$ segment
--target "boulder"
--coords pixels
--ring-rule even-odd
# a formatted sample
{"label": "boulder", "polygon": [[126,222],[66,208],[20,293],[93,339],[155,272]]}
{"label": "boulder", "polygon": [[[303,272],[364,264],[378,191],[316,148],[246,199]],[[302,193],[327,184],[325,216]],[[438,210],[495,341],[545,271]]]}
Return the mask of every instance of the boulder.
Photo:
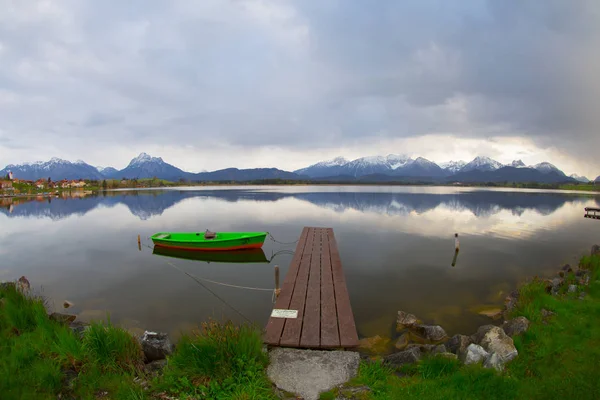
{"label": "boulder", "polygon": [[17,284],[17,289],[24,293],[29,291],[30,289],[30,283],[26,277],[24,276],[22,276],[18,279]]}
{"label": "boulder", "polygon": [[68,324],[72,323],[76,319],[76,315],[61,313],[54,312],[49,315],[49,319],[59,322],[59,323]]}
{"label": "boulder", "polygon": [[460,361],[467,365],[470,364],[475,364],[483,362],[484,360],[488,358],[489,354],[484,348],[476,344],[472,343],[464,351],[459,354]]}
{"label": "boulder", "polygon": [[564,265],[561,269],[564,273],[569,273],[573,272],[573,271],[572,267],[568,264]]}
{"label": "boulder", "polygon": [[577,285],[571,284],[570,286],[569,284],[568,291],[570,293],[575,293],[577,290]]}
{"label": "boulder", "polygon": [[505,307],[507,312],[509,312],[513,310],[517,303],[519,296],[519,292],[515,290],[516,291],[511,292],[505,299]]}
{"label": "boulder", "polygon": [[439,343],[449,339],[445,331],[441,326],[437,325],[415,325],[412,329],[419,337],[429,342],[435,343]]}
{"label": "boulder", "polygon": [[167,364],[167,359],[162,359],[164,360],[156,360],[146,364],[145,363],[144,370],[147,374],[156,374],[162,371]]}
{"label": "boulder", "polygon": [[436,354],[443,353],[447,352],[447,351],[446,347],[442,344],[438,345],[433,344],[429,344],[413,343],[414,344],[409,344],[406,348],[406,350],[410,349],[415,348],[419,349],[421,353],[428,354]]}
{"label": "boulder", "polygon": [[397,324],[396,328],[397,332],[399,332],[407,328],[410,328],[414,326],[420,322],[413,314],[407,313],[403,311],[398,311],[397,320]]}
{"label": "boulder", "polygon": [[518,354],[518,352],[511,337],[507,336],[502,328],[492,325],[486,325],[479,328],[476,334],[472,338],[475,344],[476,342],[489,353],[497,353],[505,363],[515,358]]}
{"label": "boulder", "polygon": [[391,338],[382,337],[377,335],[375,336],[361,339],[359,342],[359,350],[365,352],[372,354],[382,354],[388,352],[391,344]]}
{"label": "boulder", "polygon": [[405,350],[409,343],[409,334],[407,333],[403,333],[398,339],[395,344],[396,349],[401,350]]}
{"label": "boulder", "polygon": [[414,363],[420,360],[422,356],[421,350],[417,347],[412,347],[403,351],[392,354],[388,356],[384,357],[384,362],[387,364],[398,367],[403,365],[408,364]]}
{"label": "boulder", "polygon": [[143,336],[141,337],[140,342],[146,361],[150,362],[158,360],[162,360],[173,353],[174,347],[166,333],[161,333],[145,331]]}
{"label": "boulder", "polygon": [[505,321],[502,327],[504,331],[508,336],[512,337],[521,334],[529,329],[530,322],[526,317],[521,316],[508,321]]}
{"label": "boulder", "polygon": [[500,372],[504,369],[504,363],[501,357],[496,353],[492,353],[489,357],[486,358],[483,364],[484,369],[485,368],[493,368]]}
{"label": "boulder", "polygon": [[433,354],[440,354],[447,353],[447,349],[446,349],[445,345],[441,344],[436,346],[431,350],[432,355]]}
{"label": "boulder", "polygon": [[564,283],[564,279],[561,277],[557,277],[553,279],[548,281],[547,280],[546,290],[547,292],[552,294],[554,295],[558,294],[560,288]]}
{"label": "boulder", "polygon": [[600,255],[600,246],[598,245],[593,245],[591,249],[591,254],[592,256],[596,255]]}
{"label": "boulder", "polygon": [[267,371],[268,378],[280,389],[297,395],[306,400],[318,400],[321,392],[328,391],[345,383],[357,375],[360,359],[359,353],[347,351],[325,351],[305,350],[286,348],[276,348],[269,353],[270,362]]}
{"label": "boulder", "polygon": [[81,339],[84,335],[85,331],[89,329],[89,325],[85,323],[78,321],[74,321],[69,324],[70,328],[75,335]]}
{"label": "boulder", "polygon": [[445,343],[446,348],[452,353],[457,354],[464,351],[473,341],[468,336],[457,334],[452,337],[449,341]]}

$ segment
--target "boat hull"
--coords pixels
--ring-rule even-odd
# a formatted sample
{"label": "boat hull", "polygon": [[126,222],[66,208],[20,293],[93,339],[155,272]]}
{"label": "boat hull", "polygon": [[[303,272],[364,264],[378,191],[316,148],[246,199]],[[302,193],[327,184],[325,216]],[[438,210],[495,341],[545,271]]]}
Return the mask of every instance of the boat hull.
{"label": "boat hull", "polygon": [[172,249],[200,251],[230,251],[252,249],[260,249],[264,243],[267,234],[263,232],[250,232],[248,233],[217,233],[217,237],[213,239],[205,239],[203,233],[157,233],[151,237],[154,244],[156,246]]}

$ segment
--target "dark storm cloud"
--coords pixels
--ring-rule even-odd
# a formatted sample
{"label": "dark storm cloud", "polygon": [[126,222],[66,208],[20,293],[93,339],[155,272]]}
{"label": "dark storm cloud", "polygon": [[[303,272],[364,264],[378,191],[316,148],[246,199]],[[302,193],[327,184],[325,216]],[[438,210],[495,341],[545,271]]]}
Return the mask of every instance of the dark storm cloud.
{"label": "dark storm cloud", "polygon": [[88,130],[93,130],[95,138],[127,144],[143,139],[153,144],[184,143],[201,146],[224,142],[248,147],[268,145],[301,148],[338,146],[341,141],[350,143],[439,132],[468,137],[527,135],[543,146],[555,146],[573,153],[589,154],[592,147],[600,145],[598,104],[600,89],[596,76],[600,63],[600,3],[592,0],[508,1],[325,1],[152,1],[124,2],[120,1],[22,2],[0,0],[0,103],[1,137],[12,135],[44,145],[59,138],[89,144]]}

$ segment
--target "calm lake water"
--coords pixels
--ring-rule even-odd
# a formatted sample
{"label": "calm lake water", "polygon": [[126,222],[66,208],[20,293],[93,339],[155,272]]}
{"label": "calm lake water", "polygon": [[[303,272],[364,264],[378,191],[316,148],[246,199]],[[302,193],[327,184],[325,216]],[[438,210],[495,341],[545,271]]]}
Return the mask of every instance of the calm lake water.
{"label": "calm lake water", "polygon": [[[76,304],[70,310],[84,320],[102,319],[110,312],[111,320],[137,333],[146,329],[165,331],[176,337],[211,317],[241,322],[246,318],[264,327],[272,308],[272,292],[241,289],[203,281],[203,288],[181,270],[200,278],[238,286],[273,289],[273,265],[279,265],[284,279],[295,245],[284,246],[267,240],[264,247],[266,263],[220,263],[172,258],[153,254],[148,237],[157,231],[269,231],[279,242],[295,242],[304,226],[334,227],[360,336],[390,335],[398,309],[408,311],[429,322],[440,324],[450,333],[469,333],[490,320],[474,311],[480,305],[502,305],[504,296],[524,280],[535,275],[552,276],[564,262],[574,264],[595,243],[600,243],[600,221],[583,218],[583,207],[600,205],[599,198],[582,193],[423,187],[397,187],[303,186],[299,187],[212,187],[141,191],[120,191],[74,198],[0,199],[0,280],[11,280],[25,274],[36,290],[48,298],[50,305],[60,312],[64,299]],[[459,233],[461,251],[453,268],[454,232]],[[136,235],[140,234],[145,245],[139,252]]]}

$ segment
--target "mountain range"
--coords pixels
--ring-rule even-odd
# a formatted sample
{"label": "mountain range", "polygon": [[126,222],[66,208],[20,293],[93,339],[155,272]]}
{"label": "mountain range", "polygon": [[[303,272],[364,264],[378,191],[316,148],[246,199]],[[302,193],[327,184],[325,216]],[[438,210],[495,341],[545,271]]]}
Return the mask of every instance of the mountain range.
{"label": "mountain range", "polygon": [[[506,166],[488,157],[478,156],[469,162],[454,161],[438,164],[422,157],[413,158],[401,155],[373,156],[350,160],[340,157],[320,162],[292,172],[271,168],[240,169],[230,168],[210,172],[190,173],[167,163],[161,157],[153,157],[145,153],[136,156],[122,171],[112,167],[95,167],[80,160],[75,162],[54,158],[49,161],[9,165],[0,171],[0,176],[5,176],[10,170],[16,178],[31,180],[51,178],[55,180],[66,179],[125,179],[158,178],[173,181],[183,180],[192,181],[246,181],[271,179],[361,182],[390,182],[394,181],[411,182],[462,182],[467,183],[496,182],[543,183],[590,182],[587,178],[575,174],[568,176],[553,164],[546,162],[527,166],[520,160],[516,160]],[[600,176],[595,180],[600,183]]]}

